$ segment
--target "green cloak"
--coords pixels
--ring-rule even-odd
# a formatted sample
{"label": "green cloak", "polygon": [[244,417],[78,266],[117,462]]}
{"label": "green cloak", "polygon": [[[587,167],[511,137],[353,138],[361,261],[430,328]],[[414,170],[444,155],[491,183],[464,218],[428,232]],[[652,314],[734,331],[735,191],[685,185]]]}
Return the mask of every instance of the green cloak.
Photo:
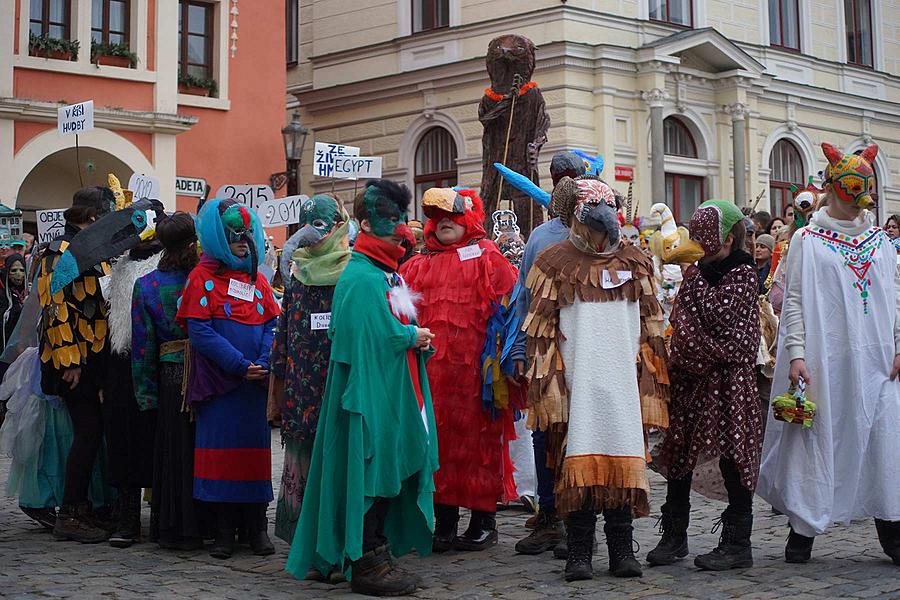
{"label": "green cloak", "polygon": [[417,364],[424,402],[426,429],[409,372],[407,350],[415,347],[415,326],[402,324],[390,311],[387,298],[389,287],[385,273],[359,252],[353,253],[335,288],[329,334],[332,340],[329,370],[300,517],[286,565],[287,572],[302,580],[311,566],[326,574],[336,565],[350,578],[350,563],[362,557],[363,518],[377,497],[391,499],[384,529],[394,555],[400,556],[414,549],[422,556],[432,553],[434,472],[438,469],[437,440],[432,401],[427,381],[424,353],[417,352]]}

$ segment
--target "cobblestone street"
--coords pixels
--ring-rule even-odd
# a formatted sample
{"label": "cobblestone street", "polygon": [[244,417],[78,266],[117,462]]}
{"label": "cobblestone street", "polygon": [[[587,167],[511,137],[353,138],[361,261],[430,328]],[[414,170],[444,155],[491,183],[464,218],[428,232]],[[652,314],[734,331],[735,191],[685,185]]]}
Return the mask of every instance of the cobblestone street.
{"label": "cobblestone street", "polygon": [[[643,579],[619,580],[606,575],[606,548],[602,541],[595,562],[596,580],[567,585],[562,578],[563,561],[554,560],[549,553],[536,557],[515,556],[513,549],[515,541],[526,534],[524,512],[512,509],[500,512],[500,544],[484,554],[453,553],[421,559],[405,556],[403,565],[419,570],[427,587],[416,594],[418,598],[445,599],[507,598],[513,600],[538,600],[542,598],[694,598],[698,599],[753,598],[790,598],[796,600],[819,598],[900,598],[900,572],[880,550],[872,522],[857,522],[849,527],[836,527],[816,542],[813,561],[806,565],[786,565],[782,558],[787,518],[774,515],[758,500],[754,536],[755,568],[719,574],[698,572],[692,565],[692,555],[712,549],[718,537],[709,531],[723,504],[695,494],[691,537],[691,558],[671,567],[646,568]],[[288,547],[273,537],[278,552],[272,557],[255,558],[244,548],[230,561],[212,559],[204,552],[173,553],[159,550],[155,544],[144,543],[122,551],[103,544],[91,546],[56,541],[19,511],[14,500],[5,497],[0,514],[0,598],[210,598],[242,599],[257,598],[353,598],[346,583],[338,586],[295,581],[283,570]],[[635,522],[641,560],[657,541],[653,517]],[[665,492],[662,479],[654,473],[652,503],[656,517]],[[280,480],[281,454],[277,434],[273,436],[273,481]],[[0,458],[0,479],[5,481],[10,460]],[[144,525],[149,521],[149,508],[144,507]],[[270,519],[274,521],[274,502],[270,507]]]}

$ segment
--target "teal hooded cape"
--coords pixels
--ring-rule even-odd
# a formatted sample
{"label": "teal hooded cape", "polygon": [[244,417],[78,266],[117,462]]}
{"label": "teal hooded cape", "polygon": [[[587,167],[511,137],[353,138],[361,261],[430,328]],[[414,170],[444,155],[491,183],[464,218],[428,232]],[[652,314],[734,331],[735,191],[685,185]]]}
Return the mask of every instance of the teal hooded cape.
{"label": "teal hooded cape", "polygon": [[354,251],[336,286],[329,332],[332,342],[329,370],[300,517],[285,569],[298,579],[304,579],[310,566],[326,574],[335,566],[350,577],[350,563],[362,557],[363,518],[377,497],[391,499],[384,528],[393,554],[398,557],[414,549],[422,556],[432,553],[434,472],[438,469],[436,426],[425,368],[425,354],[415,352],[425,411],[423,419],[411,378],[407,350],[415,347],[416,327],[402,324],[391,312],[387,298],[389,287],[385,273],[362,254]]}

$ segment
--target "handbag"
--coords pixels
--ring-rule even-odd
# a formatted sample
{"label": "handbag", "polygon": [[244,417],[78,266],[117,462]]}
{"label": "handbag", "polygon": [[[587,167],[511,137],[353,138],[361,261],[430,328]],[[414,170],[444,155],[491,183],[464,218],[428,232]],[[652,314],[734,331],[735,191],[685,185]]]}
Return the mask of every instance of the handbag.
{"label": "handbag", "polygon": [[775,397],[771,403],[774,419],[793,424],[799,424],[804,428],[811,428],[817,408],[816,404],[807,398],[805,383],[801,380],[798,386],[792,385],[786,393]]}

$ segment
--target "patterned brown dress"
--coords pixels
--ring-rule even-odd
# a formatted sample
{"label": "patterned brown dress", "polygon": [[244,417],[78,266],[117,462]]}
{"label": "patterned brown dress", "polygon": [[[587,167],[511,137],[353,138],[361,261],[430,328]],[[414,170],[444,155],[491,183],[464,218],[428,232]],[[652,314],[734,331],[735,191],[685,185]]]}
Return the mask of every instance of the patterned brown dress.
{"label": "patterned brown dress", "polygon": [[679,479],[691,473],[698,464],[721,456],[734,461],[744,487],[753,492],[758,478],[763,429],[754,369],[760,340],[760,331],[757,298],[758,277],[753,266],[732,255],[719,267],[720,279],[712,285],[696,266],[686,273],[673,311],[669,371],[672,388],[668,428],[660,455],[660,466],[668,479]]}

